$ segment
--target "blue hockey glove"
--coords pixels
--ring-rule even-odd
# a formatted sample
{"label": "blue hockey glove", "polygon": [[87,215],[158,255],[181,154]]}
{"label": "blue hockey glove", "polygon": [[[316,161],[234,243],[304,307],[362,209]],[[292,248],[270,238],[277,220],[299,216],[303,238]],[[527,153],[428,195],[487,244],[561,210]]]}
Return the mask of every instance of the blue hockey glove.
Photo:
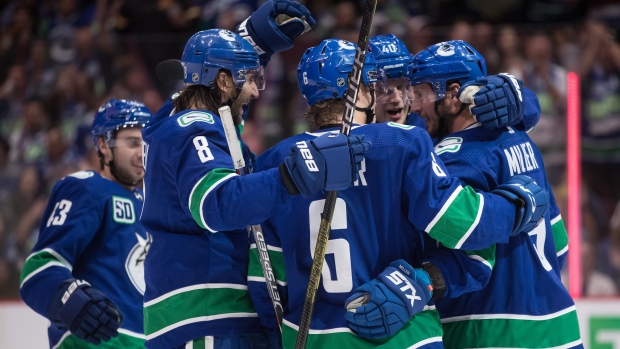
{"label": "blue hockey glove", "polygon": [[517,175],[512,177],[508,183],[500,185],[491,192],[503,197],[517,205],[517,216],[515,220],[515,226],[511,235],[513,236],[522,233],[527,233],[535,228],[538,224],[544,220],[544,216],[548,208],[549,202],[549,195],[546,190],[538,186],[534,180],[528,176],[522,175]]}
{"label": "blue hockey glove", "polygon": [[265,66],[274,53],[284,51],[292,47],[294,39],[314,27],[316,23],[308,9],[298,2],[289,0],[269,0],[259,8],[249,17],[238,26],[237,33],[250,43],[258,53],[261,65]]}
{"label": "blue hockey glove", "polygon": [[478,78],[477,80],[466,83],[460,88],[457,97],[463,103],[471,104],[470,111],[483,126],[488,129],[493,129],[505,126],[511,126],[520,122],[523,118],[525,107],[525,100],[523,94],[523,88],[522,81],[509,74],[501,74]]}
{"label": "blue hockey glove", "polygon": [[369,150],[370,143],[364,140],[364,136],[353,136],[347,137],[343,134],[328,133],[310,141],[301,141],[291,148],[292,152],[285,159],[284,163],[280,165],[280,172],[282,180],[288,192],[294,195],[301,193],[305,198],[323,189],[330,191],[347,189],[357,178],[358,172],[364,157],[363,153]]}
{"label": "blue hockey glove", "polygon": [[100,291],[92,287],[86,281],[78,280],[70,280],[61,286],[56,293],[50,306],[49,316],[51,321],[65,327],[69,328],[72,334],[88,343],[98,345],[102,342],[108,341],[113,337],[118,336],[118,329],[123,320],[123,317],[117,306]]}
{"label": "blue hockey glove", "polygon": [[432,294],[431,280],[428,274],[422,269],[412,267],[401,259],[392,263],[376,278],[356,289],[353,295],[346,300],[345,305],[347,312],[345,316],[350,328],[363,338],[385,338],[393,335],[401,329],[416,314],[423,310],[425,306],[431,298]]}

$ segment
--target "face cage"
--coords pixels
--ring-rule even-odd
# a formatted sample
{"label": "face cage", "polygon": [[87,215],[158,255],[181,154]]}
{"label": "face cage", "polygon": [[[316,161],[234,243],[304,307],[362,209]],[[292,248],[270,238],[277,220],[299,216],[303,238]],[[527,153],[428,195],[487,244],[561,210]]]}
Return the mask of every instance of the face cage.
{"label": "face cage", "polygon": [[246,82],[255,83],[258,90],[260,91],[264,90],[265,86],[265,71],[263,66],[259,66],[258,69],[241,69],[237,70],[233,77],[235,87],[241,89]]}

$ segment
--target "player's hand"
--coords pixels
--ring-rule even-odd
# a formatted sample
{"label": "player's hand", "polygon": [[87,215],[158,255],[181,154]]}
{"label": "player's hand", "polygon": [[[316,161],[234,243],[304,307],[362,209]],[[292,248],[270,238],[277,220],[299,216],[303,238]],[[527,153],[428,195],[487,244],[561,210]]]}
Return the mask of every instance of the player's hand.
{"label": "player's hand", "polygon": [[471,81],[463,85],[459,90],[457,97],[463,103],[470,104],[470,111],[483,126],[488,129],[493,129],[505,126],[511,126],[520,122],[523,118],[525,107],[525,100],[523,94],[523,88],[522,81],[509,74],[504,73],[479,78],[475,81]]}
{"label": "player's hand", "polygon": [[294,195],[301,193],[305,198],[321,190],[333,191],[347,189],[356,180],[365,153],[370,147],[370,143],[364,140],[364,136],[353,136],[347,137],[343,134],[329,133],[309,141],[301,141],[291,148],[291,152],[280,166],[280,172],[282,180],[288,192]]}
{"label": "player's hand", "polygon": [[76,280],[70,280],[63,284],[56,293],[50,306],[50,320],[68,328],[74,335],[88,343],[98,345],[102,342],[108,341],[113,337],[118,336],[118,329],[123,321],[123,317],[117,306],[100,291],[90,286],[86,281]]}
{"label": "player's hand", "polygon": [[517,175],[512,177],[508,183],[499,186],[491,192],[499,195],[514,203],[517,207],[517,216],[515,220],[515,227],[511,235],[516,235],[520,233],[528,233],[544,220],[544,216],[548,208],[549,200],[549,195],[547,191],[536,184],[534,180],[528,176],[524,175]]}
{"label": "player's hand", "polygon": [[238,26],[237,32],[246,40],[252,44],[254,48],[259,54],[260,61],[262,65],[266,65],[274,53],[284,51],[292,47],[294,39],[313,28],[316,24],[316,22],[307,8],[298,2],[289,0],[269,0],[259,8],[247,19]]}
{"label": "player's hand", "polygon": [[414,268],[401,259],[392,263],[376,278],[356,289],[353,295],[346,300],[345,305],[347,312],[345,316],[350,328],[356,332],[358,336],[365,338],[385,338],[393,335],[401,329],[416,314],[422,311],[432,296],[432,289],[430,277],[423,269]]}

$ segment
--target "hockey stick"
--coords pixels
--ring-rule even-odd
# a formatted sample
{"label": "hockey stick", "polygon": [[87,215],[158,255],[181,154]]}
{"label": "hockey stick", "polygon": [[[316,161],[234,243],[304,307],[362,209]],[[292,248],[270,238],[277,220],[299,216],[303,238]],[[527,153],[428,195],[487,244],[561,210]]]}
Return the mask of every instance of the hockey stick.
{"label": "hockey stick", "polygon": [[[298,331],[295,348],[300,349],[305,348],[310,327],[315,298],[319,285],[333,216],[337,198],[337,191],[330,191],[327,194],[321,219],[320,228],[318,233],[314,256],[301,318]],[[377,0],[366,0],[357,47],[352,74],[349,75],[345,103],[346,108],[343,117],[340,132],[348,136],[352,125],[356,102],[361,80],[367,49],[368,41],[376,8]]]}
{"label": "hockey stick", "polygon": [[[283,318],[283,309],[280,296],[278,291],[275,277],[269,255],[262,228],[259,224],[247,226],[246,229],[253,234],[256,244],[260,263],[275,313],[278,325],[281,333],[281,326]],[[225,134],[232,159],[234,167],[238,174],[242,176],[246,174],[245,167],[245,162],[242,154],[233,119],[229,106],[225,106],[218,109],[224,128]]]}

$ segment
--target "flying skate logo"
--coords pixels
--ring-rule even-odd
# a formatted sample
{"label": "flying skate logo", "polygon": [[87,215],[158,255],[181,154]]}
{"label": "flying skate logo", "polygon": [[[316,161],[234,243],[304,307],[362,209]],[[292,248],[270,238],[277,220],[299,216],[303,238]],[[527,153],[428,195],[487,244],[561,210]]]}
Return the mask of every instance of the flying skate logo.
{"label": "flying skate logo", "polygon": [[[395,285],[399,285],[404,284],[400,289],[405,295],[407,299],[409,299],[411,303],[411,307],[413,307],[416,300],[421,300],[421,297],[416,295],[416,290],[403,274],[399,271],[395,271],[385,277]],[[407,290],[411,290],[411,294],[407,294]]]}
{"label": "flying skate logo", "polygon": [[319,170],[315,162],[309,149],[308,148],[307,144],[305,141],[301,141],[296,143],[297,146],[300,151],[301,154],[303,159],[305,159],[305,163],[307,167],[310,172],[318,172]]}
{"label": "flying skate logo", "polygon": [[455,48],[453,45],[446,43],[440,43],[437,52],[438,55],[446,57],[451,56],[455,54]]}

